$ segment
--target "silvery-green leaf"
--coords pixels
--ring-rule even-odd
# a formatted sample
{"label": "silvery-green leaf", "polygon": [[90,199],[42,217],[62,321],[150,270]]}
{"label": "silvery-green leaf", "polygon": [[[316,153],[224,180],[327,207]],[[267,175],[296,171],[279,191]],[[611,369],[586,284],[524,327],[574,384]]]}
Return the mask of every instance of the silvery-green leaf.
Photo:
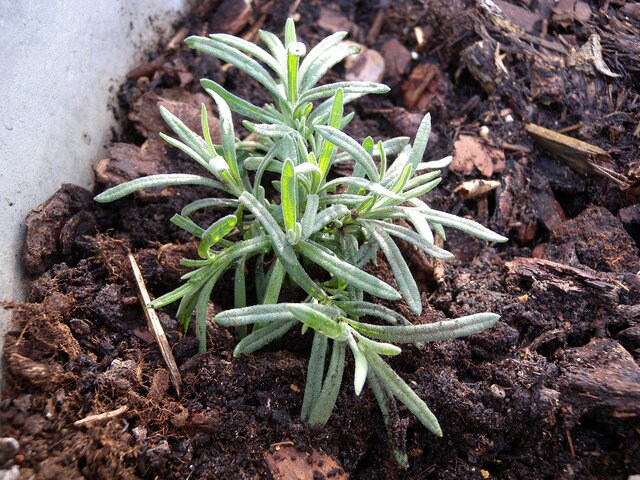
{"label": "silvery-green leaf", "polygon": [[367,378],[368,364],[365,354],[361,351],[352,334],[349,334],[347,338],[347,342],[353,354],[355,362],[354,381],[354,388],[356,396],[359,396],[361,393]]}
{"label": "silvery-green leaf", "polygon": [[306,304],[288,304],[287,308],[292,315],[299,321],[305,324],[329,338],[339,341],[343,341],[347,339],[347,330],[344,323],[340,323],[319,311]]}
{"label": "silvery-green leaf", "polygon": [[254,331],[242,339],[236,346],[233,353],[235,357],[245,354],[252,353],[267,345],[273,341],[281,337],[294,327],[298,322],[295,320],[275,321],[264,326]]}
{"label": "silvery-green leaf", "polygon": [[245,53],[250,55],[269,66],[279,77],[284,78],[286,74],[277,60],[277,59],[255,44],[238,37],[221,33],[209,35],[210,38],[217,40],[231,47],[233,47]]}
{"label": "silvery-green leaf", "polygon": [[336,303],[336,305],[347,313],[352,315],[363,316],[363,315],[374,316],[382,319],[392,325],[402,324],[403,325],[412,325],[403,315],[398,312],[381,305],[363,301],[341,301]]}
{"label": "silvery-green leaf", "polygon": [[293,230],[297,221],[297,180],[292,159],[288,159],[284,162],[281,178],[281,202],[284,218],[285,226],[287,230]]}
{"label": "silvery-green leaf", "polygon": [[390,300],[397,300],[400,296],[397,291],[383,281],[344,261],[320,248],[313,242],[307,240],[298,242],[296,248],[301,254],[337,277],[345,280],[373,295]]}
{"label": "silvery-green leaf", "polygon": [[[309,51],[305,58],[300,66],[299,74],[300,78],[304,77],[307,71],[311,66],[316,64],[322,55],[330,48],[342,41],[347,34],[347,32],[337,32],[325,38]],[[305,91],[309,88],[303,88],[302,91]]]}
{"label": "silvery-green leaf", "polygon": [[205,230],[196,224],[190,219],[182,215],[178,214],[174,214],[174,216],[170,220],[173,224],[193,235],[199,238],[201,237]]}
{"label": "silvery-green leaf", "polygon": [[213,91],[208,92],[215,102],[218,109],[218,113],[220,125],[220,130],[222,141],[222,147],[224,155],[224,158],[228,164],[234,179],[239,180],[240,178],[236,154],[235,143],[236,142],[231,112],[228,105],[222,97]]}
{"label": "silvery-green leaf", "polygon": [[422,162],[417,165],[416,172],[426,170],[430,170],[443,169],[448,167],[452,160],[452,156],[448,156],[438,160],[427,162]]}
{"label": "silvery-green leaf", "polygon": [[455,258],[451,253],[438,247],[434,244],[427,241],[419,235],[411,230],[394,224],[375,220],[367,220],[366,222],[377,226],[392,235],[410,243],[421,249],[433,257],[444,260],[450,260]]}
{"label": "silvery-green leaf", "polygon": [[[331,112],[329,118],[328,125],[337,129],[339,127],[343,112],[343,89],[338,89],[333,98],[333,102]],[[321,172],[322,179],[326,178],[325,177],[334,153],[334,145],[329,141],[324,141],[318,161],[319,168]]]}
{"label": "silvery-green leaf", "polygon": [[436,179],[423,185],[422,185],[410,190],[406,190],[403,195],[405,201],[409,199],[416,198],[421,196],[425,194],[434,189],[437,185],[441,183],[442,178],[436,178]]}
{"label": "silvery-green leaf", "polygon": [[370,364],[381,383],[385,385],[389,392],[409,409],[420,421],[424,426],[438,436],[442,436],[442,431],[436,418],[424,402],[386,363],[377,354],[367,350],[365,353]]}
{"label": "silvery-green leaf", "polygon": [[247,192],[243,192],[238,200],[247,207],[256,217],[268,234],[271,239],[275,253],[282,262],[291,279],[295,282],[312,297],[321,299],[325,297],[324,293],[308,275],[298,260],[292,247],[286,240],[284,234],[271,214],[256,200],[254,196]]}
{"label": "silvery-green leaf", "polygon": [[298,135],[298,132],[289,126],[280,124],[257,124],[247,121],[243,121],[243,125],[251,132],[257,135],[270,138],[277,138],[287,136],[294,136]]}
{"label": "silvery-green leaf", "polygon": [[375,257],[375,255],[379,248],[377,241],[373,237],[365,242],[363,244],[359,250],[356,259],[356,264],[360,269]]}
{"label": "silvery-green leaf", "polygon": [[300,91],[306,91],[312,87],[335,65],[339,63],[347,57],[359,52],[359,47],[355,47],[347,44],[339,44],[331,47],[320,53],[319,57],[308,64],[305,60],[300,69]]}
{"label": "silvery-green leaf", "polygon": [[[286,307],[292,304],[284,303],[277,304],[262,304],[241,308],[230,309],[217,314],[214,320],[217,324],[228,327],[234,327],[259,323],[264,324],[276,321],[294,320],[295,318]],[[327,305],[319,304],[307,304],[313,309],[331,317],[339,316],[343,313],[339,308]]]}
{"label": "silvery-green leaf", "polygon": [[160,114],[165,121],[178,136],[181,140],[200,156],[204,160],[208,159],[212,154],[209,149],[209,147],[204,139],[195,133],[185,125],[182,121],[163,106],[160,106]]}
{"label": "silvery-green leaf", "polygon": [[407,145],[400,151],[396,158],[387,169],[384,181],[382,183],[385,187],[389,188],[395,184],[407,165],[408,161],[411,151],[411,146]]}
{"label": "silvery-green leaf", "polygon": [[285,101],[285,99],[272,78],[264,67],[255,60],[236,49],[216,40],[203,37],[192,36],[184,40],[190,47],[207,54],[217,57],[225,62],[235,66],[246,73],[264,86],[272,94],[274,98]]}
{"label": "silvery-green leaf", "polygon": [[360,144],[344,133],[330,126],[322,125],[318,125],[315,130],[324,138],[338,147],[349,153],[357,163],[361,165],[371,180],[375,182],[379,182],[379,175],[375,164],[372,158]]}
{"label": "silvery-green leaf", "polygon": [[371,196],[366,196],[347,194],[334,194],[332,195],[323,195],[319,197],[319,204],[322,205],[340,204],[345,206],[349,208],[356,208],[360,207],[363,203],[371,198]]}
{"label": "silvery-green leaf", "polygon": [[160,133],[160,137],[166,142],[172,146],[180,150],[194,160],[208,171],[211,171],[208,162],[198,153],[182,142],[167,135]]}
{"label": "silvery-green leaf", "polygon": [[343,217],[349,214],[349,209],[344,205],[340,204],[336,204],[323,210],[319,213],[316,216],[314,223],[308,231],[309,234],[305,238],[321,230],[330,223]]}
{"label": "silvery-green leaf", "polygon": [[319,199],[318,195],[313,194],[308,196],[306,200],[307,202],[303,216],[301,220],[302,230],[302,237],[306,239],[311,235],[314,226],[316,222],[316,216],[319,205]]}
{"label": "silvery-green leaf", "polygon": [[304,105],[305,103],[332,96],[341,88],[345,95],[354,94],[366,95],[369,94],[384,94],[390,91],[389,87],[383,84],[371,82],[339,82],[320,86],[306,91],[298,100],[298,105]]}
{"label": "silvery-green leaf", "polygon": [[373,224],[367,224],[373,236],[376,240],[385,255],[392,270],[400,291],[408,306],[413,313],[420,314],[422,310],[422,305],[418,288],[414,278],[401,253],[397,246],[383,228]]}
{"label": "silvery-green leaf", "polygon": [[315,331],[310,355],[308,365],[303,403],[301,411],[301,417],[304,422],[308,422],[311,411],[313,407],[316,403],[320,395],[324,373],[325,360],[328,347],[328,338],[319,332]]}
{"label": "silvery-green leaf", "polygon": [[429,113],[427,113],[422,120],[417,132],[410,155],[407,163],[412,166],[412,172],[415,172],[416,167],[422,160],[430,134],[431,126],[431,118]]}
{"label": "silvery-green leaf", "polygon": [[295,166],[295,173],[298,174],[306,174],[315,173],[320,174],[320,169],[316,166],[310,163],[302,163],[302,164]]}
{"label": "silvery-green leaf", "polygon": [[344,369],[345,360],[346,342],[334,341],[331,358],[321,392],[310,414],[308,423],[311,428],[320,428],[324,426],[328,420],[333,409],[341,386]]}
{"label": "silvery-green leaf", "polygon": [[368,369],[368,381],[380,408],[386,428],[388,437],[391,443],[391,446],[394,456],[399,464],[406,469],[409,465],[407,454],[403,448],[397,444],[397,440],[394,436],[397,427],[394,421],[398,422],[398,414],[395,400],[385,386],[381,384],[373,369]]}
{"label": "silvery-green leaf", "polygon": [[190,203],[183,208],[181,212],[181,215],[186,217],[190,215],[194,212],[202,209],[210,207],[219,208],[226,207],[237,208],[239,202],[235,199],[213,198],[203,198]]}
{"label": "silvery-green leaf", "polygon": [[220,275],[215,275],[205,284],[198,295],[197,301],[195,309],[196,315],[196,336],[199,342],[199,352],[206,352],[206,326],[207,320],[206,316],[208,304],[212,290],[218,280]]}
{"label": "silvery-green leaf", "polygon": [[445,340],[474,334],[484,330],[494,325],[500,316],[493,313],[485,312],[429,324],[401,326],[380,326],[348,320],[348,322],[357,332],[370,338],[391,342],[400,343],[429,342]]}
{"label": "silvery-green leaf", "polygon": [[237,217],[234,215],[228,215],[215,222],[203,232],[198,248],[198,253],[200,257],[204,259],[209,258],[209,249],[232,230],[235,226],[237,222]]}
{"label": "silvery-green leaf", "polygon": [[438,169],[437,171],[433,171],[415,177],[408,181],[405,187],[405,191],[407,191],[423,185],[428,183],[439,177],[441,173]]}
{"label": "silvery-green leaf", "polygon": [[223,98],[229,106],[231,110],[245,116],[263,123],[281,123],[282,120],[264,110],[233,94],[217,83],[208,79],[202,79],[201,83],[206,92],[210,95],[214,92]]}
{"label": "silvery-green leaf", "polygon": [[397,355],[401,353],[401,348],[389,343],[376,342],[365,337],[357,332],[353,330],[353,334],[358,340],[359,346],[360,344],[363,351],[367,349],[380,355],[391,356]]}
{"label": "silvery-green leaf", "polygon": [[160,174],[140,178],[118,185],[107,190],[96,196],[94,200],[101,203],[105,203],[117,200],[139,190],[155,187],[163,187],[185,185],[197,185],[206,186],[220,190],[225,190],[224,185],[217,181],[197,175],[185,174]]}
{"label": "silvery-green leaf", "polygon": [[368,190],[379,195],[395,200],[402,201],[403,197],[385,188],[379,183],[370,181],[363,178],[353,177],[340,177],[328,182],[323,186],[321,191],[328,191],[342,184]]}
{"label": "silvery-green leaf", "polygon": [[434,238],[433,233],[429,224],[424,218],[424,216],[414,208],[406,207],[399,207],[407,220],[413,225],[417,232],[423,239],[429,243],[434,243]]}
{"label": "silvery-green leaf", "polygon": [[[396,155],[400,153],[408,144],[411,138],[408,137],[396,137],[389,139],[382,142],[382,146],[386,155]],[[379,152],[374,150],[373,155],[374,158],[380,156]]]}
{"label": "silvery-green leaf", "polygon": [[282,43],[277,36],[272,33],[261,30],[259,30],[259,37],[267,47],[274,58],[275,58],[279,65],[286,65],[286,51]]}
{"label": "silvery-green leaf", "polygon": [[282,263],[279,259],[276,259],[268,273],[266,281],[266,288],[262,300],[262,304],[277,304],[286,272]]}
{"label": "silvery-green leaf", "polygon": [[435,223],[457,229],[466,233],[484,240],[495,242],[506,242],[508,239],[496,233],[474,221],[429,208],[419,207],[419,209],[429,223]]}
{"label": "silvery-green leaf", "polygon": [[[331,98],[329,98],[316,107],[309,116],[308,120],[308,124],[312,125],[325,124],[330,115],[332,109],[333,101]],[[366,94],[363,93],[352,93],[348,94],[345,94],[342,101],[343,105],[350,103],[360,98]]]}
{"label": "silvery-green leaf", "polygon": [[283,162],[264,156],[266,157],[250,157],[245,160],[244,165],[247,170],[259,170],[264,164],[263,171],[268,171],[274,173],[281,173],[282,171]]}

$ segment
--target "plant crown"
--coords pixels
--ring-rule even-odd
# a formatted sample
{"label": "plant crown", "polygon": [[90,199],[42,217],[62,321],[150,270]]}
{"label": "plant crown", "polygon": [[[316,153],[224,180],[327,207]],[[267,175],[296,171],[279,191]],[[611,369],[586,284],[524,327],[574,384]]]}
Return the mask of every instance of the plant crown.
{"label": "plant crown", "polygon": [[[352,352],[355,368],[353,388],[359,396],[367,380],[379,404],[389,433],[396,414],[398,399],[434,434],[442,435],[438,421],[422,399],[389,367],[382,357],[400,354],[399,344],[442,340],[473,334],[493,325],[499,316],[488,312],[429,324],[412,325],[403,315],[369,299],[367,295],[387,300],[403,300],[415,315],[422,313],[421,293],[395,240],[399,239],[440,260],[453,259],[453,254],[435,245],[433,233],[445,239],[444,227],[455,228],[485,240],[501,242],[507,239],[475,222],[431,208],[420,198],[440,183],[440,170],[449,164],[451,157],[429,162],[422,161],[430,130],[430,115],[424,117],[412,146],[406,136],[376,142],[369,136],[361,144],[342,131],[355,114],[344,114],[344,105],[368,94],[388,93],[388,86],[369,82],[341,82],[316,86],[328,70],[358,49],[342,42],[346,32],[331,34],[308,53],[297,39],[293,20],[287,20],[284,44],[272,33],[261,31],[259,36],[269,51],[245,40],[224,34],[187,38],[186,43],[194,49],[216,57],[246,73],[267,89],[274,103],[259,107],[233,94],[212,80],[204,79],[200,83],[217,104],[222,145],[213,145],[204,104],[202,108],[202,135],[192,131],[168,110],[161,107],[161,115],[178,138],[161,134],[166,141],[199,163],[206,175],[162,174],[140,178],[112,188],[95,197],[98,202],[111,202],[140,189],[179,185],[204,185],[227,195],[196,200],[170,220],[199,239],[198,259],[182,260],[192,271],[183,276],[184,284],[151,302],[154,309],[180,300],[177,317],[186,330],[193,312],[201,352],[206,349],[207,306],[214,287],[225,271],[234,270],[234,309],[221,312],[213,320],[220,326],[235,327],[240,340],[234,350],[236,356],[256,351],[296,327],[314,331],[301,415],[311,428],[325,425],[335,404],[342,381],[347,352]],[[378,250],[383,253],[395,277],[396,288],[365,271],[364,266],[375,260]],[[206,226],[197,225],[190,217],[196,211],[210,207],[228,208],[231,213]],[[231,111],[250,119],[242,123],[252,134],[252,141],[235,138]],[[302,293],[300,303],[277,303],[287,284],[298,286]],[[352,176],[331,178],[331,167],[344,162],[355,162]],[[247,306],[247,275],[251,271],[258,303]],[[391,447],[399,463],[408,464],[403,448],[393,442]],[[268,172],[277,177],[267,186]]]}

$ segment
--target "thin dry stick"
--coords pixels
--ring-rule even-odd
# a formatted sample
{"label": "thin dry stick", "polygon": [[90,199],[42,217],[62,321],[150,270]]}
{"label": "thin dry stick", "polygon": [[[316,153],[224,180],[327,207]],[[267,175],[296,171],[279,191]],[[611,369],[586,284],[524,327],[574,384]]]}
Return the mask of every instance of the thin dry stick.
{"label": "thin dry stick", "polygon": [[90,415],[80,420],[74,422],[74,426],[80,426],[84,425],[114,418],[124,413],[128,410],[128,406],[124,406],[117,409],[99,414]]}
{"label": "thin dry stick", "polygon": [[142,275],[138,265],[133,255],[129,254],[129,258],[138,288],[139,298],[142,304],[148,323],[148,327],[153,333],[160,348],[161,353],[166,363],[177,393],[180,394],[181,376],[177,366],[167,339],[155,310],[146,306],[151,302],[149,295]]}

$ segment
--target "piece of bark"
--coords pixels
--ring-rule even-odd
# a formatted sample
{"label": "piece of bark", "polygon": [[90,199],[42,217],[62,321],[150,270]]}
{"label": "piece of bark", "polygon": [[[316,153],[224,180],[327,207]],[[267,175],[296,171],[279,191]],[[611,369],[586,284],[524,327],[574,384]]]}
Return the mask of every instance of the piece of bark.
{"label": "piece of bark", "polygon": [[[590,206],[575,218],[557,225],[552,229],[551,244],[557,247],[567,245],[575,254],[580,263],[595,270],[616,273],[637,273],[640,269],[640,259],[636,243],[627,232],[619,219],[603,207]],[[558,260],[564,260],[560,256]],[[550,251],[552,257],[554,252]]]}
{"label": "piece of bark", "polygon": [[543,259],[518,257],[505,264],[509,276],[516,276],[526,280],[543,284],[545,288],[550,288],[561,292],[565,294],[584,295],[602,305],[609,306],[618,304],[619,299],[620,285],[607,281],[606,277],[590,272],[586,270]]}
{"label": "piece of bark", "polygon": [[551,23],[565,27],[565,28],[576,21],[584,23],[588,22],[592,14],[592,10],[588,3],[580,1],[570,0],[558,0],[557,4],[552,9],[553,14],[551,18]]}
{"label": "piece of bark", "polygon": [[596,411],[619,418],[637,417],[640,413],[640,368],[633,358],[617,341],[609,339],[592,339],[587,345],[565,351],[564,358],[560,363],[562,373],[559,379],[559,384],[562,400],[570,404],[581,413]]}
{"label": "piece of bark", "polygon": [[11,353],[8,358],[8,367],[10,372],[15,376],[27,380],[30,384],[47,392],[53,392],[68,379],[72,378],[73,374],[67,374],[60,365],[54,362],[43,363],[37,362],[17,353]]}
{"label": "piece of bark", "polygon": [[481,86],[487,93],[492,94],[499,90],[508,75],[503,66],[496,61],[496,52],[498,48],[498,43],[491,39],[484,39],[476,42],[466,48],[461,52],[460,57],[462,62],[467,68],[473,77],[478,81]]}
{"label": "piece of bark", "polygon": [[484,177],[490,177],[495,173],[499,173],[503,171],[505,166],[505,160],[504,151],[497,149],[488,147],[481,139],[461,134],[454,144],[454,150],[453,159],[449,167],[450,170],[465,175],[469,175],[473,172],[474,166]]}
{"label": "piece of bark", "polygon": [[380,50],[385,62],[385,74],[391,77],[399,77],[405,73],[411,61],[411,54],[404,46],[404,45],[394,38],[384,43]]}
{"label": "piece of bark", "polygon": [[246,25],[249,21],[253,12],[251,0],[224,0],[210,17],[208,32],[213,33],[226,33],[232,35],[238,34]]}
{"label": "piece of bark", "polygon": [[535,33],[541,22],[542,18],[539,14],[522,7],[515,5],[503,0],[494,0],[494,3],[499,6],[505,16],[513,23],[520,26],[529,33]]}
{"label": "piece of bark", "polygon": [[340,12],[330,8],[322,7],[320,10],[320,14],[316,23],[319,27],[332,33],[335,33],[340,31],[344,31],[348,32],[352,26],[352,22]]}
{"label": "piece of bark", "polygon": [[[65,184],[52,196],[46,201],[28,213],[25,220],[26,234],[22,254],[23,265],[28,273],[34,275],[43,273],[50,266],[62,252],[61,234],[64,229],[65,249],[69,250],[77,234],[93,232],[96,224],[95,218],[90,211],[93,204],[93,195],[88,191],[75,185]],[[88,211],[81,216],[76,217],[79,211]],[[70,222],[72,223],[65,230],[65,226]]]}
{"label": "piece of bark", "polygon": [[273,480],[316,480],[319,478],[328,478],[338,480],[344,480],[349,478],[349,475],[337,464],[335,460],[327,455],[314,450],[310,453],[302,451],[291,445],[286,445],[278,448],[265,454],[265,460],[270,473],[271,473]]}
{"label": "piece of bark", "polygon": [[566,69],[561,61],[555,62],[551,62],[535,56],[530,72],[531,84],[531,99],[537,103],[548,105],[555,103],[561,103],[564,98],[566,91]]}

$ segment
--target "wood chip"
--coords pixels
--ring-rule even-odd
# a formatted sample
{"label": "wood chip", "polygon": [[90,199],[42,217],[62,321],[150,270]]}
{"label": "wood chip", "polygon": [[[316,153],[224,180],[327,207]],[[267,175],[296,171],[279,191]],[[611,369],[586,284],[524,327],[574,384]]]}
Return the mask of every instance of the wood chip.
{"label": "wood chip", "polygon": [[172,353],[170,346],[155,310],[146,306],[151,302],[142,274],[136,261],[133,255],[129,254],[129,258],[136,283],[138,287],[138,292],[148,324],[149,329],[153,332],[169,371],[173,383],[177,393],[180,394],[181,376]]}
{"label": "wood chip", "polygon": [[384,43],[381,48],[381,53],[384,59],[385,65],[385,71],[387,75],[396,76],[400,76],[404,74],[411,61],[411,54],[404,46],[404,45],[395,38]]}
{"label": "wood chip", "polygon": [[623,190],[629,188],[630,184],[627,177],[617,172],[617,167],[607,152],[596,146],[559,133],[531,123],[525,126],[526,131],[532,136],[537,143],[567,162],[578,173],[583,174],[588,171],[607,178],[613,181]]}
{"label": "wood chip", "polygon": [[224,0],[218,7],[212,16],[209,25],[209,33],[225,33],[235,35],[239,33],[247,24],[251,18],[253,11],[251,0]]}
{"label": "wood chip", "polygon": [[375,50],[363,48],[361,52],[354,57],[348,59],[349,61],[345,63],[345,79],[348,81],[373,82],[381,82],[385,72],[385,61],[382,55]]}
{"label": "wood chip", "polygon": [[482,196],[498,188],[500,185],[500,181],[488,181],[480,179],[476,179],[464,182],[455,189],[454,193],[466,199]]}

